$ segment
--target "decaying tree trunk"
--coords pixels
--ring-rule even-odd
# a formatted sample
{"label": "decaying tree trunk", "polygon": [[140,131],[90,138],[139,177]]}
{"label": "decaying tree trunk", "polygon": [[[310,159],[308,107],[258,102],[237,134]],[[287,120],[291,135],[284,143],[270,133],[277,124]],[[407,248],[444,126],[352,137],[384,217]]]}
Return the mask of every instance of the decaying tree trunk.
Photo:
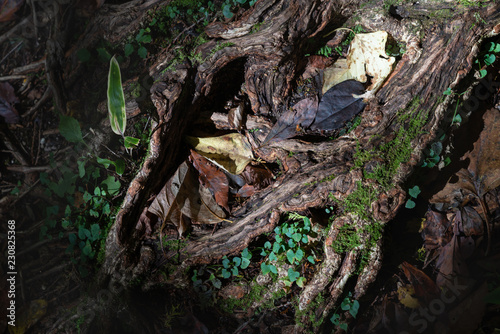
{"label": "decaying tree trunk", "polygon": [[[198,230],[190,235],[181,254],[180,263],[169,284],[189,284],[185,269],[195,265],[212,263],[227,255],[239,253],[261,234],[272,231],[283,213],[332,206],[342,208],[343,201],[361,186],[370,187],[377,196],[363,217],[351,212],[345,212],[334,221],[324,244],[325,257],[300,294],[299,309],[305,309],[321,291],[328,291],[330,296],[315,311],[317,319],[328,314],[337,302],[348,280],[358,269],[360,255],[364,248],[370,247],[370,260],[357,277],[353,298],[360,298],[374,280],[381,264],[381,240],[369,243],[370,236],[361,231],[362,245],[342,256],[334,252],[330,246],[344,223],[360,227],[375,221],[383,225],[392,219],[403,203],[406,195],[401,185],[421,158],[422,151],[435,137],[437,129],[444,118],[451,97],[443,97],[442,92],[459,84],[462,79],[473,72],[473,62],[482,40],[500,33],[500,4],[492,3],[485,7],[460,7],[453,1],[409,3],[383,10],[383,1],[366,2],[353,0],[330,1],[310,0],[259,1],[236,20],[226,23],[211,23],[205,31],[212,40],[199,48],[205,61],[195,69],[187,61],[171,71],[163,71],[168,65],[169,55],[160,55],[149,71],[155,82],[151,89],[151,96],[159,116],[158,126],[151,139],[150,156],[129,187],[125,200],[107,239],[106,259],[101,272],[102,282],[126,285],[162,261],[162,254],[143,242],[151,227],[156,234],[161,224],[149,227],[144,217],[151,202],[188,154],[181,138],[190,131],[190,125],[209,110],[222,110],[223,103],[231,99],[243,87],[251,109],[247,113],[270,124],[289,107],[303,70],[305,54],[310,52],[307,40],[314,39],[326,42],[331,38],[330,46],[341,42],[345,32],[340,30],[327,37],[323,37],[348,22],[361,25],[368,31],[386,30],[396,41],[406,44],[406,52],[398,61],[381,89],[369,100],[362,114],[362,122],[353,132],[335,139],[309,143],[301,140],[289,139],[264,147],[254,146],[254,153],[265,162],[283,161],[285,173],[270,186],[256,193],[231,217],[232,223],[225,223],[212,234],[211,230]],[[375,150],[390,142],[407,123],[399,122],[399,116],[411,110],[420,112],[426,120],[418,136],[411,141],[411,156],[401,164],[392,178],[390,188],[363,176],[363,170],[387,165],[388,161],[366,161],[362,167],[353,165],[357,147],[365,151]],[[232,43],[212,54],[216,41]],[[251,133],[245,132],[251,143],[262,139]],[[439,11],[447,13],[446,18],[431,15]],[[252,32],[252,26],[262,22],[260,30]]]}

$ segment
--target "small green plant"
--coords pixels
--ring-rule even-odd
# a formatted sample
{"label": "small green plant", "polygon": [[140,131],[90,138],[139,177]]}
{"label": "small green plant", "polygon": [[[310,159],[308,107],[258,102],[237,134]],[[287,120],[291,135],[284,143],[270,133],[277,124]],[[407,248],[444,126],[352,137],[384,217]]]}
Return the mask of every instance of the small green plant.
{"label": "small green plant", "polygon": [[420,193],[421,191],[419,187],[420,186],[415,185],[415,186],[409,189],[408,193],[410,197],[407,201],[405,205],[405,207],[409,209],[413,209],[416,205],[416,204],[414,201]]}
{"label": "small green plant", "polygon": [[[135,37],[135,40],[131,41],[125,45],[124,53],[126,57],[130,56],[136,48],[138,56],[143,59],[147,58],[148,51],[144,45],[152,42],[152,36],[150,35],[151,29],[148,27],[144,29],[140,29],[138,33]],[[134,48],[134,43],[136,45]]]}
{"label": "small green plant", "polygon": [[222,272],[222,277],[227,279],[232,275],[237,277],[239,273],[238,268],[245,269],[249,266],[252,256],[251,252],[246,247],[242,252],[240,257],[234,257],[230,261],[225,255],[222,262],[223,267]]}
{"label": "small green plant", "polygon": [[341,316],[338,312],[340,307],[341,310],[345,311],[349,311],[350,315],[354,318],[356,318],[358,313],[360,304],[357,300],[353,300],[351,292],[349,292],[348,296],[344,298],[344,299],[341,304],[336,310],[332,317],[330,319],[331,322],[336,326],[345,331],[347,331],[348,327],[347,323],[343,322],[341,322]]}
{"label": "small green plant", "polygon": [[443,150],[443,146],[442,142],[445,138],[446,134],[443,134],[438,141],[432,143],[428,149],[424,150],[425,158],[421,166],[421,167],[425,167],[432,168],[442,162],[445,166],[450,165],[451,161],[450,157],[446,157],[442,156]]}
{"label": "small green plant", "polygon": [[455,123],[461,123],[462,121],[460,114],[457,114],[458,108],[460,104],[460,100],[459,97],[466,93],[464,92],[458,94],[452,91],[450,87],[448,87],[443,93],[443,95],[448,96],[455,96],[457,97],[457,101],[452,119],[452,121],[451,125],[453,125]]}
{"label": "small green plant", "polygon": [[317,55],[320,55],[326,57],[331,57],[329,56],[333,53],[333,49],[330,47],[326,45],[325,45],[318,50]]}
{"label": "small green plant", "polygon": [[222,12],[225,17],[229,19],[233,17],[233,11],[232,13],[233,8],[236,8],[246,4],[247,2],[248,1],[248,3],[250,7],[254,5],[257,1],[258,0],[229,0],[225,0],[222,5]]}
{"label": "small green plant", "polygon": [[180,306],[178,305],[172,305],[171,307],[166,310],[163,320],[163,324],[165,328],[170,329],[172,328],[172,323],[174,320],[182,315],[182,313],[180,310]]}
{"label": "small green plant", "polygon": [[255,24],[254,24],[251,29],[250,33],[252,34],[257,32],[260,31],[261,28],[264,22],[259,22]]}
{"label": "small green plant", "polygon": [[[274,244],[269,241],[265,243],[260,255],[268,258],[260,264],[263,275],[270,273],[277,274],[278,272],[276,265],[279,256],[284,256],[290,265],[299,265],[303,259],[308,261],[313,264],[315,263],[316,255],[313,250],[306,251],[304,247],[309,241],[309,235],[315,235],[316,232],[313,229],[309,218],[295,213],[290,213],[288,221],[279,226],[274,229]],[[303,287],[306,279],[300,276],[300,273],[289,267],[288,272],[288,279],[284,281],[287,286],[291,286],[295,281],[299,287]]]}
{"label": "small green plant", "polygon": [[108,88],[107,92],[109,120],[110,120],[112,131],[117,134],[122,136],[124,141],[124,145],[127,150],[132,148],[138,145],[140,140],[136,138],[124,135],[126,124],[126,116],[125,99],[122,85],[120,68],[118,62],[114,56],[110,61],[110,67],[108,75]]}
{"label": "small green plant", "polygon": [[479,69],[480,78],[484,78],[487,74],[487,70],[481,67],[485,66],[489,66],[493,64],[495,62],[496,58],[496,54],[500,53],[500,43],[489,42],[486,50],[480,53],[480,56],[475,61],[475,62],[479,67],[480,71]]}

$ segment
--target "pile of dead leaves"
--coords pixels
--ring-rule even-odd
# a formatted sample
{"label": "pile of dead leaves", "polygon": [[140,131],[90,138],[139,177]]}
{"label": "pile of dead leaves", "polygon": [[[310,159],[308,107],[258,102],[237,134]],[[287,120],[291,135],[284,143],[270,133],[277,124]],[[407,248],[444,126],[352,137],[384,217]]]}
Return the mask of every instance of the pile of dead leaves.
{"label": "pile of dead leaves", "polygon": [[[372,320],[370,331],[387,330],[428,333],[472,333],[482,323],[488,303],[500,305],[500,288],[490,289],[498,285],[499,255],[498,240],[493,239],[493,227],[500,219],[500,193],[497,189],[500,185],[500,111],[491,108],[484,113],[484,128],[472,151],[468,152],[462,159],[469,159],[468,167],[457,172],[440,192],[433,196],[430,201],[434,205],[428,209],[421,230],[424,241],[424,248],[427,254],[423,268],[433,268],[428,274],[405,262],[401,265],[404,278],[398,276],[396,286],[392,292],[383,296]],[[493,324],[500,319],[496,318],[488,321]]]}

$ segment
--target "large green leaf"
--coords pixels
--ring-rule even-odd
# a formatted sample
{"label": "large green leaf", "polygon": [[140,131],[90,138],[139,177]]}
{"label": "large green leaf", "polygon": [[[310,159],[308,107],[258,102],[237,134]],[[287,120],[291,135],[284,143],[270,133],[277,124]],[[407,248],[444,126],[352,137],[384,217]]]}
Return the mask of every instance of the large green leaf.
{"label": "large green leaf", "polygon": [[109,118],[113,132],[123,136],[126,125],[126,113],[124,93],[122,87],[120,67],[114,56],[110,62],[110,67],[108,77],[108,89],[107,93]]}
{"label": "large green leaf", "polygon": [[75,118],[61,114],[60,116],[59,129],[60,133],[67,141],[72,142],[79,142],[83,141],[82,133],[80,126],[78,122]]}

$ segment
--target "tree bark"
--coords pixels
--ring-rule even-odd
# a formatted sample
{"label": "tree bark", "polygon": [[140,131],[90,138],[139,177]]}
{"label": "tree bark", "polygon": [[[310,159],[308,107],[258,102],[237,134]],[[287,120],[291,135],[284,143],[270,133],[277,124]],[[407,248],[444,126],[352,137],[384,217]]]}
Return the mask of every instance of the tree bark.
{"label": "tree bark", "polygon": [[[357,276],[353,298],[360,298],[375,279],[381,264],[381,240],[368,244],[371,235],[361,234],[362,246],[343,254],[335,254],[331,246],[345,224],[362,227],[375,221],[383,225],[393,219],[406,197],[402,184],[422,158],[422,151],[436,136],[437,131],[448,115],[446,109],[452,98],[441,95],[448,87],[455,88],[474,73],[474,61],[483,39],[500,33],[500,4],[469,8],[456,5],[455,0],[439,3],[404,4],[383,10],[383,1],[366,2],[353,0],[332,1],[306,0],[260,1],[233,21],[211,23],[205,30],[212,40],[198,48],[205,60],[196,68],[188,61],[178,65],[173,71],[165,71],[170,55],[160,54],[149,73],[155,82],[150,89],[159,120],[151,139],[149,157],[129,187],[125,200],[107,239],[106,258],[101,273],[102,283],[124,285],[156,267],[158,262],[178,261],[178,268],[167,283],[179,286],[189,283],[185,270],[196,265],[215,263],[225,256],[239,253],[261,234],[272,231],[284,213],[333,206],[341,209],[346,198],[361,186],[369,187],[377,194],[364,217],[345,211],[336,219],[323,242],[324,258],[300,294],[299,309],[305,310],[320,292],[327,291],[330,297],[316,308],[316,319],[324,318],[333,308],[344,291],[347,281],[359,268],[360,252],[369,247],[370,260]],[[257,145],[264,135],[245,132],[257,156],[267,163],[282,161],[285,172],[266,188],[254,194],[231,216],[232,223],[224,223],[216,231],[197,229],[189,236],[181,252],[169,252],[166,256],[144,241],[150,238],[150,230],[157,234],[160,226],[146,213],[149,205],[188,154],[181,138],[191,131],[190,125],[207,114],[207,109],[222,110],[223,103],[236,95],[242,84],[250,107],[249,117],[267,129],[297,98],[294,94],[303,71],[305,54],[312,51],[307,40],[314,39],[338,46],[346,32],[340,30],[329,36],[323,37],[346,23],[362,25],[368,32],[384,30],[397,41],[406,45],[406,50],[381,88],[368,102],[362,114],[362,122],[353,132],[335,139],[311,142],[291,138],[262,148]],[[414,101],[426,120],[418,136],[411,141],[411,156],[399,166],[388,187],[363,175],[375,165],[386,166],[388,161],[368,161],[361,167],[354,165],[357,148],[365,151],[376,150],[392,141],[400,129],[409,124],[398,122],[399,116],[409,111]],[[216,41],[232,43],[212,54]],[[252,33],[252,27],[260,21],[262,29]],[[445,18],[432,16],[438,11],[447,13]],[[299,319],[310,327],[310,319]]]}

